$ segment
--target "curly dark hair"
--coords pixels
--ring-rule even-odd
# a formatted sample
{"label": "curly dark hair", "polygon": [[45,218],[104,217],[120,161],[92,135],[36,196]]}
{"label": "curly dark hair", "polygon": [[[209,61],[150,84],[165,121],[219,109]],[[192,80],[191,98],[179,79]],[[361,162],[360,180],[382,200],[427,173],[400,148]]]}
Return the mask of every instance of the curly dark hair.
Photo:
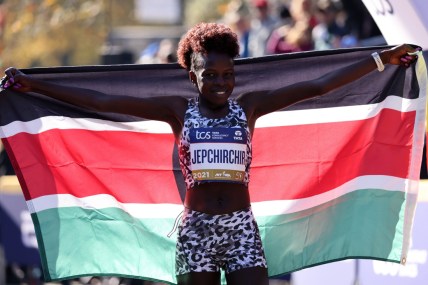
{"label": "curly dark hair", "polygon": [[230,28],[225,25],[216,23],[200,23],[189,30],[180,41],[178,45],[177,54],[178,63],[187,70],[191,69],[192,65],[196,63],[196,54],[203,54],[205,55],[210,52],[214,52],[226,54],[235,59],[239,54],[239,46],[237,36]]}

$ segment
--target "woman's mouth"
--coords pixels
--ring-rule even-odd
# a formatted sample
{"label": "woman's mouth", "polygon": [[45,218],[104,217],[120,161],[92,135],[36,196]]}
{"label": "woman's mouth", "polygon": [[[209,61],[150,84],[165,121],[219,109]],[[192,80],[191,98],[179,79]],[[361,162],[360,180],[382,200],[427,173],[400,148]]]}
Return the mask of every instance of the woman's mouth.
{"label": "woman's mouth", "polygon": [[219,96],[227,94],[227,90],[219,90],[212,92],[217,95],[221,95]]}

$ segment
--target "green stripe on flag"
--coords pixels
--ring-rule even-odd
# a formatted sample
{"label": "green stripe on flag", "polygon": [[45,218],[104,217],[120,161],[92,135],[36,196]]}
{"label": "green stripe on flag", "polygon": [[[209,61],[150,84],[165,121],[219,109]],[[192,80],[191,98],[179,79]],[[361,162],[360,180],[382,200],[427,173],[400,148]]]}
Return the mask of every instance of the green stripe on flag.
{"label": "green stripe on flag", "polygon": [[42,224],[42,228],[37,228],[39,245],[45,248],[46,255],[42,256],[43,262],[48,265],[50,280],[58,280],[67,276],[75,277],[84,276],[121,276],[159,280],[172,283],[175,269],[175,248],[176,240],[175,235],[169,239],[167,235],[174,225],[174,219],[135,219],[119,208],[91,209],[85,209],[77,207],[67,207],[45,210],[33,215],[33,220],[38,219],[37,227]]}
{"label": "green stripe on flag", "polygon": [[257,218],[267,258],[270,277],[304,268],[346,258],[368,258],[400,262],[403,236],[404,204],[404,193],[399,191],[388,191],[376,189],[363,189],[345,195],[322,205],[303,211],[291,214],[261,217]]}

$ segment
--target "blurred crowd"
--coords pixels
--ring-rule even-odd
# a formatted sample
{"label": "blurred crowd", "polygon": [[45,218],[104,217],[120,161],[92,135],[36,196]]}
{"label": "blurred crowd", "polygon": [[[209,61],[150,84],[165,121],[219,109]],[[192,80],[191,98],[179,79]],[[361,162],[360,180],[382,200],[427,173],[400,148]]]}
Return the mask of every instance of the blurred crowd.
{"label": "blurred crowd", "polygon": [[[275,54],[316,50],[321,50],[386,44],[377,26],[361,0],[275,0],[232,0],[226,7],[222,17],[217,21],[228,25],[235,31],[239,38],[241,48],[240,57],[256,57]],[[161,63],[174,62],[176,45],[172,40],[166,39],[160,42],[151,43],[142,53],[137,63]]]}
{"label": "blurred crowd", "polygon": [[[385,44],[384,39],[361,0],[284,0],[280,1],[256,0],[232,0],[225,8],[222,18],[217,20],[228,25],[237,33],[241,48],[240,57],[255,57],[274,54],[318,50],[332,49]],[[175,53],[177,42],[170,39],[165,39],[159,42],[150,43],[142,52],[137,63],[168,63],[177,61]],[[42,273],[39,267],[26,267],[8,264],[6,268],[6,284],[48,284],[42,282]],[[162,284],[147,281],[109,277],[86,277],[51,284],[72,285],[88,284],[105,285],[158,285]],[[271,281],[271,284],[290,284],[290,275]],[[2,175],[12,168],[2,162]],[[3,152],[0,159],[7,161]]]}

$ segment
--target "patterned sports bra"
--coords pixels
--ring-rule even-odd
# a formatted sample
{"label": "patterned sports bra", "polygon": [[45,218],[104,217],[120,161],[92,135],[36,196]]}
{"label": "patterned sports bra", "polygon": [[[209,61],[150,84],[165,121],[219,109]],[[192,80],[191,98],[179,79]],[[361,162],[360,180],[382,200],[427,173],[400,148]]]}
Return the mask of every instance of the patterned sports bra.
{"label": "patterned sports bra", "polygon": [[226,117],[217,119],[210,119],[202,116],[199,110],[199,102],[197,98],[189,100],[187,109],[184,119],[184,124],[180,140],[178,147],[180,164],[187,188],[190,189],[199,184],[209,182],[225,182],[240,183],[248,185],[249,179],[249,171],[252,158],[251,134],[248,127],[246,115],[242,108],[235,100],[229,99],[229,112]]}

